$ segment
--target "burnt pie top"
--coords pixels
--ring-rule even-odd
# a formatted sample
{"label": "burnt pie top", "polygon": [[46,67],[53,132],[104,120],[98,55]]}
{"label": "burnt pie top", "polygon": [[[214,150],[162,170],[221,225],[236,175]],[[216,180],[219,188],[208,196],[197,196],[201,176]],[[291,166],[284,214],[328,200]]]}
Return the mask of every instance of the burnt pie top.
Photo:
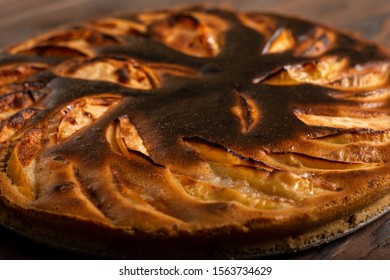
{"label": "burnt pie top", "polygon": [[60,28],[16,45],[6,50],[0,58],[0,82],[1,200],[11,209],[25,209],[58,217],[70,217],[81,223],[94,223],[100,227],[123,230],[128,235],[163,233],[167,236],[207,234],[224,235],[232,231],[241,232],[271,233],[284,237],[300,233],[325,224],[339,217],[350,218],[352,214],[389,194],[390,120],[389,54],[378,46],[327,27],[302,20],[270,14],[235,12],[211,8],[195,8],[179,10],[148,12],[81,22]]}

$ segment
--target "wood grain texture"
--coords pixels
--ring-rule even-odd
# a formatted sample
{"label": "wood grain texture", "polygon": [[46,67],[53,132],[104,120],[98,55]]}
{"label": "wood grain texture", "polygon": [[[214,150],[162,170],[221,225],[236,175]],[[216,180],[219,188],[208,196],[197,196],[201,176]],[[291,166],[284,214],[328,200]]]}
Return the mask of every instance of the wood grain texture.
{"label": "wood grain texture", "polygon": [[247,10],[258,10],[275,12],[302,17],[317,21],[359,34],[363,37],[380,43],[390,49],[390,1],[382,0],[356,0],[352,1],[344,0],[339,1],[335,0],[320,1],[298,0],[293,1],[279,0],[245,0],[241,1],[191,0],[186,1],[180,0],[168,0],[164,1],[152,0],[135,1],[117,0],[106,1],[102,0],[60,0],[56,1],[46,0],[13,1],[9,0],[0,0],[0,32],[1,36],[0,47],[3,47],[67,22],[104,15],[122,10],[138,11],[148,9],[155,9],[180,5],[186,5],[197,4],[206,2],[212,5],[222,5]]}
{"label": "wood grain texture", "polygon": [[[97,17],[125,10],[134,11],[170,7],[180,5],[188,5],[206,2],[193,0],[186,1],[172,0],[161,1],[155,0],[132,1],[124,0],[61,0],[57,1],[41,0],[18,1],[12,0],[0,0],[0,49],[4,47],[40,33],[66,22],[89,18]],[[361,37],[374,41],[390,50],[390,1],[386,0],[338,0],[315,1],[305,0],[286,1],[282,0],[253,0],[231,1],[218,1],[208,0],[207,3],[228,6],[245,10],[255,10],[268,11],[297,16],[327,24],[356,34]],[[390,212],[365,227],[349,235],[324,245],[301,252],[287,255],[276,256],[277,259],[390,259]],[[50,248],[45,245],[34,243],[0,226],[0,259],[83,259],[83,256]]]}

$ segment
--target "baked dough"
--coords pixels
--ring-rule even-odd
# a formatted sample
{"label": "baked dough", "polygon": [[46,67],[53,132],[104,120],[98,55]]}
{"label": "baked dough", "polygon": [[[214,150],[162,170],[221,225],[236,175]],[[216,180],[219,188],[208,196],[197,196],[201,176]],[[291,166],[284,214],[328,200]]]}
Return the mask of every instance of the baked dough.
{"label": "baked dough", "polygon": [[0,223],[33,239],[94,256],[120,258],[233,258],[263,256],[300,250],[329,241],[355,229],[390,209],[390,191],[390,56],[384,48],[329,27],[299,19],[254,12],[239,12],[214,8],[197,7],[173,10],[138,13],[74,23],[17,44],[4,51],[0,58]]}

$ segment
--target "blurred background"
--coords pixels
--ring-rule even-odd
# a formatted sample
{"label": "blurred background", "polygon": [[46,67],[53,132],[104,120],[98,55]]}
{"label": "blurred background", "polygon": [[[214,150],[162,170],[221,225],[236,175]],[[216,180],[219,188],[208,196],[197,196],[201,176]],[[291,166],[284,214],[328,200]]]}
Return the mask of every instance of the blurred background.
{"label": "blurred background", "polygon": [[119,0],[30,0],[26,1],[8,0],[0,0],[0,48],[66,22],[110,14],[114,12],[126,10],[137,11],[204,3],[227,6],[244,10],[253,10],[268,11],[298,16],[317,21],[357,33],[368,39],[373,40],[384,45],[390,50],[390,0],[296,0],[292,1],[282,0],[224,0],[220,1],[216,0]]}

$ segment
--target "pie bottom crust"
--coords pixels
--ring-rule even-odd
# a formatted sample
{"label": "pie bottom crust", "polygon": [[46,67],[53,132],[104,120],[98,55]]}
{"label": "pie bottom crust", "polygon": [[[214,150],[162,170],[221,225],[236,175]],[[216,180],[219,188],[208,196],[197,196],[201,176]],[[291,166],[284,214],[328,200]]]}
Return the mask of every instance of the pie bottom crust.
{"label": "pie bottom crust", "polygon": [[329,242],[351,233],[375,220],[390,210],[390,194],[384,194],[374,202],[367,206],[357,210],[347,217],[338,218],[314,228],[282,238],[272,238],[272,233],[267,237],[259,235],[255,232],[248,235],[229,229],[232,233],[227,237],[215,232],[199,235],[168,237],[163,232],[156,234],[152,237],[141,232],[134,232],[133,236],[117,228],[112,228],[89,221],[71,218],[34,210],[28,210],[0,201],[0,223],[20,234],[36,242],[48,244],[52,247],[89,257],[123,259],[209,259],[221,258],[228,259],[261,258],[278,256],[283,258],[283,254],[291,253],[303,250]]}

